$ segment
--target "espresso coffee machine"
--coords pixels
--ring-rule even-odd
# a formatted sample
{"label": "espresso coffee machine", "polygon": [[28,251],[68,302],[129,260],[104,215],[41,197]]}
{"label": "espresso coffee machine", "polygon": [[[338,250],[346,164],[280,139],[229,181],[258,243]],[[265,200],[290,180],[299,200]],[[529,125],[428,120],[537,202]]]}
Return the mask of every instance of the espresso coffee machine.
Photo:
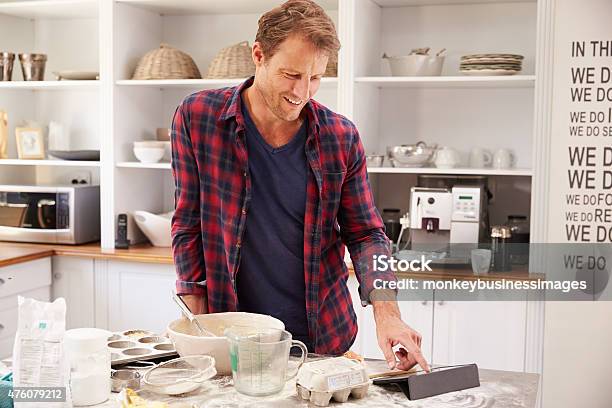
{"label": "espresso coffee machine", "polygon": [[462,185],[455,185],[449,188],[433,187],[412,187],[410,197],[410,225],[411,249],[426,251],[445,251],[457,256],[464,258],[469,250],[478,246],[478,243],[487,241],[488,219],[486,188],[481,185],[466,186]]}

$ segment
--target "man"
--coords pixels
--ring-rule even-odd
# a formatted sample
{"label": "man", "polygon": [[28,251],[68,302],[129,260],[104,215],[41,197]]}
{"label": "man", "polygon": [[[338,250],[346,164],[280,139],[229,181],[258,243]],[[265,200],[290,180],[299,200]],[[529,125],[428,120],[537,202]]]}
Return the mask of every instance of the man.
{"label": "man", "polygon": [[[388,255],[389,245],[368,184],[364,150],[355,127],[349,120],[333,112],[311,99],[318,89],[330,56],[335,55],[340,46],[333,23],[321,8],[311,0],[291,0],[261,16],[252,55],[256,68],[255,76],[238,87],[198,92],[187,97],[177,109],[172,128],[173,171],[176,187],[176,210],[172,221],[173,253],[178,275],[177,290],[194,313],[209,313],[237,310],[269,314],[281,319],[294,337],[305,342],[313,352],[339,355],[349,349],[357,334],[356,319],[346,282],[348,273],[343,261],[345,244],[348,248],[359,280],[362,300],[373,304],[378,341],[390,368],[408,369],[416,364],[429,369],[420,351],[421,336],[402,321],[395,297],[375,300],[374,279],[395,280],[394,273],[372,270],[373,255]],[[394,354],[392,347],[402,345]]]}

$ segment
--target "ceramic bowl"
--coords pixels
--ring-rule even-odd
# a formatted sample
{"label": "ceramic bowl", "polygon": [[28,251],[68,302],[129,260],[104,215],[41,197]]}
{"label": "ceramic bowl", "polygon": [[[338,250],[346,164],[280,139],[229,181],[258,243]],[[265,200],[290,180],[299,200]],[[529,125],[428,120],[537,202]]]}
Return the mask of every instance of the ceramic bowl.
{"label": "ceramic bowl", "polygon": [[162,143],[161,145],[145,144],[149,142],[135,142],[133,149],[134,154],[139,161],[143,163],[155,163],[162,159],[165,153],[163,142],[150,142],[151,143]]}
{"label": "ceramic bowl", "polygon": [[285,329],[283,322],[271,316],[244,312],[227,312],[197,315],[196,317],[203,327],[219,337],[203,337],[197,335],[197,329],[185,318],[177,319],[168,325],[167,331],[178,353],[182,357],[192,355],[209,355],[215,358],[217,372],[222,375],[231,375],[231,369],[229,353],[229,341],[224,335],[225,329],[234,326],[248,326],[256,328],[268,328]]}

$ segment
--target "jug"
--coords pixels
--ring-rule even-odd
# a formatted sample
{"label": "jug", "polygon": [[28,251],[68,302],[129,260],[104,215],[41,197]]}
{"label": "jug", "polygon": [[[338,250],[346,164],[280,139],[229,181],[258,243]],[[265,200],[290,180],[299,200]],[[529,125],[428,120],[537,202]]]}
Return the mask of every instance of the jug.
{"label": "jug", "polygon": [[[254,396],[262,396],[274,394],[281,391],[285,385],[286,381],[296,376],[299,368],[305,361],[308,352],[307,348],[302,342],[292,339],[292,335],[286,330],[240,326],[232,326],[223,332],[229,341],[230,358],[234,385],[237,391],[244,394]],[[289,359],[289,352],[292,347],[298,347],[302,351],[298,363],[291,375],[287,375],[287,371]]]}

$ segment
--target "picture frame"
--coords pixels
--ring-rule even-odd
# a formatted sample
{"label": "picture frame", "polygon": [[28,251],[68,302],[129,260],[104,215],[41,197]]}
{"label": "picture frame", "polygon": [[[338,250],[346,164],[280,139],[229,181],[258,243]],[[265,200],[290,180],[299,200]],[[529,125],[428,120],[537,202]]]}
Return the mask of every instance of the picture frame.
{"label": "picture frame", "polygon": [[19,127],[15,129],[16,135],[16,139],[18,158],[21,159],[45,159],[44,140],[42,129],[38,128],[24,127]]}

